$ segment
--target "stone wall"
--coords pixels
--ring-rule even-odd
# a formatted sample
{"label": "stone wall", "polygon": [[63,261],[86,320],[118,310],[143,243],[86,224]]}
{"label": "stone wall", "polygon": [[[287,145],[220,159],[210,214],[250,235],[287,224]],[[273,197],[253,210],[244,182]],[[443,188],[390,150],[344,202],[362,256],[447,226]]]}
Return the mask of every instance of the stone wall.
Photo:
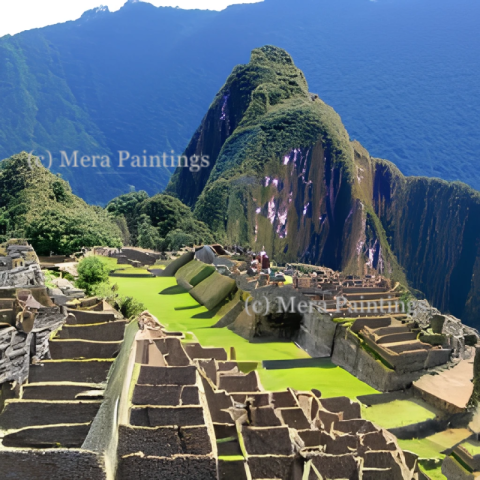
{"label": "stone wall", "polygon": [[27,379],[31,357],[34,361],[49,358],[49,346],[48,341],[51,333],[56,330],[65,322],[67,315],[66,310],[62,307],[50,307],[41,309],[36,317],[32,331],[28,334],[19,331],[14,327],[0,329],[0,383],[15,381],[22,383]]}
{"label": "stone wall", "polygon": [[393,370],[388,368],[362,348],[360,341],[346,326],[339,325],[336,332],[332,360],[336,365],[340,366],[364,382],[376,389],[382,391],[391,391],[400,390],[408,387],[414,381],[421,377],[426,371],[421,371],[410,373],[398,374]]}
{"label": "stone wall", "polygon": [[333,321],[329,315],[319,313],[315,311],[312,313],[307,313],[303,315],[303,319],[300,326],[300,329],[295,339],[296,343],[312,357],[330,357],[332,354],[337,324]]}
{"label": "stone wall", "polygon": [[44,276],[39,265],[37,264],[31,264],[33,265],[13,269],[0,272],[0,287],[24,287],[44,285]]}

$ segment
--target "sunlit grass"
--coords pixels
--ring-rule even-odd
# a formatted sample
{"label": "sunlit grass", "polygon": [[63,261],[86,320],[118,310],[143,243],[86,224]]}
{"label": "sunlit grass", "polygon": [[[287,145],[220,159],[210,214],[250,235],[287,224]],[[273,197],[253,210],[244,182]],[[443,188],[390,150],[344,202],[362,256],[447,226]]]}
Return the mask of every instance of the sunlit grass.
{"label": "sunlit grass", "polygon": [[425,421],[436,417],[436,412],[424,402],[415,399],[409,400],[395,400],[395,401],[368,407],[362,405],[362,416],[374,423],[386,429],[392,428],[396,428]]}
{"label": "sunlit grass", "polygon": [[[308,354],[291,342],[278,341],[265,343],[251,343],[226,328],[210,328],[216,324],[219,318],[197,303],[187,292],[177,285],[175,278],[141,278],[115,277],[110,280],[119,286],[119,292],[123,295],[130,295],[144,303],[152,314],[156,316],[164,326],[173,331],[190,332],[195,336],[188,341],[196,339],[204,346],[221,347],[230,352],[231,347],[235,347],[237,361],[251,361],[260,363],[265,360],[282,360],[310,358]],[[338,396],[347,396],[353,398],[359,395],[376,393],[376,391],[327,359],[321,366],[275,370],[259,369],[260,378],[265,388],[271,390],[281,390],[289,387],[301,390],[319,389],[325,397]]]}

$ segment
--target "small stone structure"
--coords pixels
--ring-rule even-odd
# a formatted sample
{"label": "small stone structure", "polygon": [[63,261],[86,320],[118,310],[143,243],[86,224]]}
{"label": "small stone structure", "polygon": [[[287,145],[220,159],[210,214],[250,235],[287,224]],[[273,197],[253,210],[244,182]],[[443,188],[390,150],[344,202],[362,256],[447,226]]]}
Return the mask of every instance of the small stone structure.
{"label": "small stone structure", "polygon": [[[65,321],[67,313],[65,308],[55,305],[51,300],[45,287],[41,286],[34,286],[27,288],[4,287],[0,288],[0,384],[7,382],[16,382],[20,385],[28,378],[30,362],[36,362],[50,357],[49,342],[50,334],[59,328]],[[39,266],[32,263],[31,267]]]}
{"label": "small stone structure", "polygon": [[26,241],[18,239],[12,239],[5,243],[0,245],[0,287],[25,287],[43,285],[44,280],[35,251]]}

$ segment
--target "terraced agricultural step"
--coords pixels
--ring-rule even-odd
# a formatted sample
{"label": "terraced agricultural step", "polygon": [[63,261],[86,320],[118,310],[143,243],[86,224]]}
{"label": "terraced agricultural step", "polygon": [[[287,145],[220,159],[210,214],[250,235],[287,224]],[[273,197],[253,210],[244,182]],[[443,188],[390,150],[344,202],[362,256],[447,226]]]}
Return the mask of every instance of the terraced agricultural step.
{"label": "terraced agricultural step", "polygon": [[132,400],[133,405],[171,406],[186,405],[196,405],[200,404],[198,388],[197,386],[166,385],[162,386],[136,385]]}
{"label": "terraced agricultural step", "polygon": [[56,360],[65,359],[78,359],[82,358],[91,359],[108,359],[113,358],[120,349],[122,341],[112,342],[96,342],[85,340],[51,340],[49,344],[52,359]]}
{"label": "terraced agricultural step", "polygon": [[391,301],[393,302],[399,298],[399,294],[388,292],[368,293],[361,293],[349,294],[344,292],[344,296],[350,301],[354,301],[358,302],[362,301],[366,302],[371,301],[378,301],[382,299],[386,302]]}
{"label": "terraced agricultural step", "polygon": [[343,289],[343,293],[346,294],[354,294],[373,293],[384,293],[388,291],[387,288],[383,287],[344,287]]}
{"label": "terraced agricultural step", "polygon": [[378,336],[381,336],[394,334],[403,333],[411,333],[410,329],[406,326],[392,326],[390,327],[385,327],[377,329],[373,332]]}
{"label": "terraced agricultural step", "polygon": [[[172,457],[160,457],[146,456],[139,453],[124,456],[119,459],[119,464],[116,478],[119,480],[131,480],[135,479],[150,480],[177,480],[182,479],[189,480],[193,479],[198,480],[211,480],[217,478],[217,468],[215,458],[211,455],[180,455]],[[231,480],[242,480],[241,476],[236,477],[231,477]]]}
{"label": "terraced agricultural step", "polygon": [[135,407],[131,409],[130,422],[132,426],[148,427],[169,426],[175,425],[180,426],[194,426],[203,425],[205,421],[202,407],[198,406],[172,407],[155,407],[150,406],[146,407]]}
{"label": "terraced agricultural step", "polygon": [[90,429],[90,423],[86,423],[75,425],[62,425],[34,427],[28,427],[6,435],[3,439],[3,446],[7,447],[24,448],[57,448],[61,447],[66,448],[80,448],[84,441]]}
{"label": "terraced agricultural step", "polygon": [[413,333],[400,333],[398,334],[393,334],[385,335],[377,339],[376,343],[379,344],[389,344],[396,343],[400,342],[413,341],[417,339],[417,334]]}
{"label": "terraced agricultural step", "polygon": [[103,461],[97,453],[83,450],[69,449],[54,449],[50,450],[0,450],[0,462],[2,474],[8,471],[8,476],[4,476],[5,480],[37,480],[41,479],[82,480],[105,480],[105,473],[103,467]]}
{"label": "terraced agricultural step", "polygon": [[212,450],[211,440],[209,436],[208,429],[205,425],[193,427],[158,427],[154,428],[136,427],[122,425],[119,429],[119,438],[118,455],[122,456],[142,451],[144,455],[149,456],[200,455],[208,455]]}
{"label": "terraced agricultural step", "polygon": [[95,390],[103,390],[103,386],[101,384],[81,383],[77,384],[68,382],[62,383],[50,382],[52,383],[46,383],[30,384],[24,385],[22,399],[25,400],[75,400],[76,396],[84,392]]}
{"label": "terraced agricultural step", "polygon": [[34,426],[79,423],[87,423],[91,422],[97,413],[102,401],[62,401],[24,400],[11,400],[6,403],[4,410],[0,416],[0,429],[6,430],[17,429]]}
{"label": "terraced agricultural step", "polygon": [[29,385],[36,383],[53,382],[81,382],[98,384],[106,381],[107,376],[113,362],[113,360],[67,360],[63,361],[44,361],[39,365],[30,365]]}
{"label": "terraced agricultural step", "polygon": [[382,344],[383,347],[388,348],[393,351],[397,353],[401,353],[410,351],[421,350],[430,350],[433,348],[428,344],[424,344],[417,340],[413,340],[415,341],[410,341],[395,343],[386,344]]}
{"label": "terraced agricultural step", "polygon": [[84,311],[82,310],[68,309],[68,312],[74,315],[74,320],[70,315],[67,319],[67,324],[86,325],[96,324],[101,323],[111,322],[116,321],[115,314],[108,312]]}
{"label": "terraced agricultural step", "polygon": [[197,379],[196,374],[197,371],[195,366],[173,367],[160,367],[142,366],[140,372],[137,385],[194,385]]}
{"label": "terraced agricultural step", "polygon": [[123,340],[125,331],[126,321],[116,321],[114,322],[100,323],[89,325],[65,325],[55,338],[62,339],[71,339],[108,342],[113,341],[119,341]]}

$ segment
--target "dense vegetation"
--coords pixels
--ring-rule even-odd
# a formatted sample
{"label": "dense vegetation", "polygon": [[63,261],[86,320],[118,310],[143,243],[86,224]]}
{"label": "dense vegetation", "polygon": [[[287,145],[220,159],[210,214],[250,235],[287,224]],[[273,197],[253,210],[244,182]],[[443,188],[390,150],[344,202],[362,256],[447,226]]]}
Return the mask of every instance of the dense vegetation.
{"label": "dense vegetation", "polygon": [[119,225],[123,225],[122,230],[124,237],[129,239],[129,245],[138,246],[145,248],[157,250],[176,250],[185,245],[204,244],[212,243],[214,238],[212,233],[206,224],[195,219],[191,210],[178,199],[169,195],[159,194],[149,198],[147,192],[141,191],[123,195],[114,199],[107,205],[106,210],[112,215],[114,220]]}
{"label": "dense vegetation", "polygon": [[28,154],[23,153],[14,156],[0,163],[0,239],[3,241],[9,238],[28,238],[39,255],[48,255],[52,252],[56,254],[70,254],[78,251],[83,247],[102,245],[117,247],[122,246],[121,231],[104,210],[98,207],[92,207],[79,198],[72,194],[69,184],[40,165],[35,157],[30,158]]}
{"label": "dense vegetation", "polygon": [[246,62],[252,49],[265,44],[279,45],[292,55],[309,80],[311,89],[340,113],[351,136],[360,140],[376,156],[393,160],[405,174],[435,176],[450,180],[462,180],[479,189],[480,173],[477,163],[480,139],[476,131],[480,106],[478,47],[480,31],[477,26],[480,4],[475,0],[415,0],[375,2],[352,0],[266,0],[257,4],[233,6],[222,12],[157,8],[144,2],[130,3],[115,13],[90,11],[77,21],[0,38],[0,160],[23,150],[44,154],[47,148],[54,154],[54,170],[69,180],[75,193],[91,203],[104,204],[134,187],[153,195],[163,190],[170,174],[165,168],[116,168],[100,174],[99,168],[59,168],[59,152],[79,150],[80,155],[111,155],[113,165],[118,163],[118,150],[127,150],[132,154],[183,151],[215,94],[235,65]]}

